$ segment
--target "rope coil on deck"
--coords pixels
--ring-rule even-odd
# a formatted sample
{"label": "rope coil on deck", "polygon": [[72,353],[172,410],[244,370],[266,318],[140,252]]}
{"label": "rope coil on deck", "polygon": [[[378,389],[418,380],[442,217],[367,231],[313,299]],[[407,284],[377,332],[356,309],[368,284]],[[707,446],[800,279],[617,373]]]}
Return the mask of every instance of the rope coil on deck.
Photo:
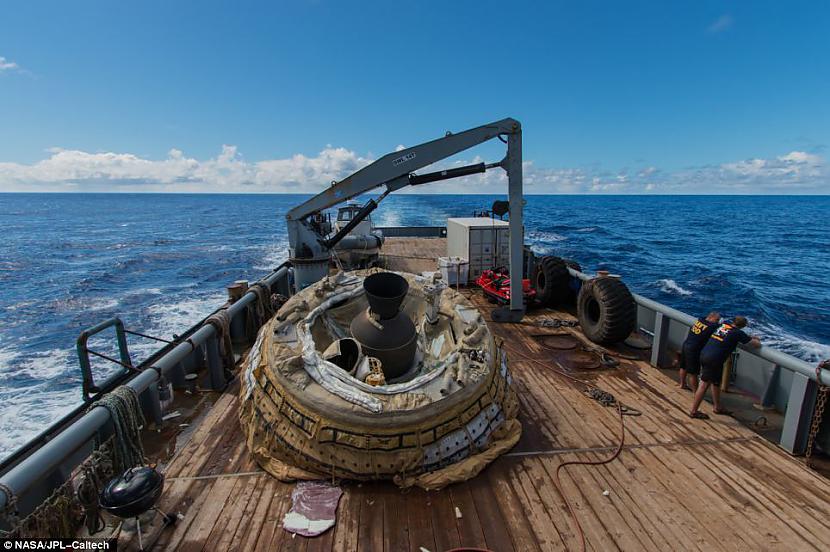
{"label": "rope coil on deck", "polygon": [[115,433],[114,454],[114,464],[116,471],[120,472],[134,466],[144,464],[146,460],[140,433],[140,429],[146,422],[138,401],[138,396],[135,390],[128,386],[119,386],[96,402],[93,406],[102,406],[108,410],[113,423]]}
{"label": "rope coil on deck", "polygon": [[[15,504],[16,500],[9,500],[6,510],[0,514],[0,518],[10,529],[0,531],[0,538],[43,538],[44,536],[66,538],[74,537],[79,526],[84,523],[92,535],[104,528],[98,509],[98,495],[105,484],[114,474],[114,435],[96,448],[80,467],[81,477],[79,481],[69,478],[54,490],[51,495],[47,498],[30,513],[21,520]],[[11,498],[13,494],[7,486],[1,489]]]}

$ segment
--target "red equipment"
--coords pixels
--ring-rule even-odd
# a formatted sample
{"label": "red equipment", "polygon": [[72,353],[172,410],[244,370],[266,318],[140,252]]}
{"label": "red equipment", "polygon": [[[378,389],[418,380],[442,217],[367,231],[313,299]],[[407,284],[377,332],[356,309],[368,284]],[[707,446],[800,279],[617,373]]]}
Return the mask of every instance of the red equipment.
{"label": "red equipment", "polygon": [[[492,270],[484,270],[476,281],[476,284],[481,287],[485,295],[489,298],[503,304],[509,303],[510,299],[510,279],[509,274],[506,268],[497,268]],[[536,296],[536,290],[532,287],[529,279],[522,279],[522,286],[525,303],[532,303]]]}

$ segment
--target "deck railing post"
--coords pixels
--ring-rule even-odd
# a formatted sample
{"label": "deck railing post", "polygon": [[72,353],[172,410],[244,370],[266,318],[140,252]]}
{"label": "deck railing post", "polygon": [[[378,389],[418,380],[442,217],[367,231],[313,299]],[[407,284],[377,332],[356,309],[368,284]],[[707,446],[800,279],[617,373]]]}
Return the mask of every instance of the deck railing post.
{"label": "deck railing post", "polygon": [[208,367],[210,383],[212,389],[218,391],[224,389],[227,384],[219,352],[218,337],[214,337],[206,341]]}
{"label": "deck railing post", "polygon": [[762,396],[760,405],[762,409],[773,409],[775,405],[775,398],[780,378],[781,367],[777,364],[774,364],[772,373],[766,385]]}
{"label": "deck railing post", "polygon": [[670,321],[662,312],[656,312],[655,317],[654,331],[650,363],[654,367],[661,367],[665,364],[666,348]]}
{"label": "deck railing post", "polygon": [[817,389],[817,384],[808,377],[800,373],[794,372],[784,420],[780,442],[780,446],[792,454],[799,455],[804,453],[813,412]]}
{"label": "deck railing post", "polygon": [[149,385],[145,391],[141,393],[142,405],[143,410],[149,414],[148,418],[152,419],[156,426],[156,428],[160,428],[163,422],[163,415],[158,384],[157,382]]}

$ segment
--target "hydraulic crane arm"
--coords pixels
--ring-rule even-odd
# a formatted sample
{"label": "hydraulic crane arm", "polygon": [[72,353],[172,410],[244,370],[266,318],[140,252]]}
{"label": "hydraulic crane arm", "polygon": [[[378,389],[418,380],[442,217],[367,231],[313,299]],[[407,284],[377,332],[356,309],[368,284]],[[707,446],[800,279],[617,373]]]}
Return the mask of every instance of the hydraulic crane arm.
{"label": "hydraulic crane arm", "polygon": [[[301,289],[319,280],[327,274],[331,248],[376,207],[378,202],[390,193],[406,186],[416,185],[483,172],[489,168],[502,167],[508,174],[510,214],[510,272],[518,277],[511,278],[511,293],[510,310],[502,313],[503,319],[520,319],[523,313],[522,267],[523,261],[521,124],[512,118],[508,118],[455,134],[447,133],[444,137],[385,155],[296,207],[286,213],[290,252],[296,288]],[[312,216],[348,200],[384,185],[385,190],[378,200],[371,199],[346,227],[328,239],[320,235],[319,227],[315,228]],[[507,143],[507,156],[500,162],[487,165],[483,163],[424,174],[414,174],[416,170],[423,168],[496,137]]]}
{"label": "hydraulic crane arm", "polygon": [[287,220],[297,220],[329,208],[383,185],[391,192],[408,185],[423,183],[417,181],[417,176],[412,175],[415,182],[410,182],[410,175],[415,171],[501,135],[506,136],[522,132],[520,124],[515,119],[507,118],[502,120],[454,134],[449,133],[444,137],[419,145],[388,154],[344,179],[334,183],[326,190],[289,211],[286,216]]}

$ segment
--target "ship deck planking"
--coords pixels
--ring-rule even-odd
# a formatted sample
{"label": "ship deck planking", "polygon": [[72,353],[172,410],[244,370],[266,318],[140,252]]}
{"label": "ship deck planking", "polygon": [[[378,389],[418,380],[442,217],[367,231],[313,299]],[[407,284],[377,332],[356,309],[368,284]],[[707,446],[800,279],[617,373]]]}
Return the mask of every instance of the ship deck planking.
{"label": "ship deck planking", "polygon": [[[518,445],[472,480],[435,492],[401,490],[389,483],[342,482],[343,493],[335,527],[318,538],[293,537],[281,528],[282,518],[290,506],[292,485],[280,482],[258,468],[249,455],[238,423],[238,387],[233,384],[201,418],[165,468],[167,485],[159,507],[185,516],[173,527],[158,532],[154,550],[421,550],[439,551],[461,546],[506,551],[578,549],[580,539],[553,478],[559,463],[575,460],[600,460],[612,454],[620,439],[617,412],[587,397],[582,387],[561,376],[576,352],[546,350],[538,335],[567,333],[587,344],[578,328],[548,329],[537,324],[541,319],[572,319],[569,313],[542,309],[531,312],[521,324],[490,324],[491,330],[511,348],[511,371],[520,394],[523,435]],[[692,397],[662,372],[649,365],[646,351],[627,350],[617,369],[579,370],[578,361],[568,373],[611,392],[620,402],[642,412],[642,416],[625,416],[625,444],[618,459],[598,467],[572,466],[561,471],[563,491],[574,507],[590,550],[825,550],[830,548],[830,528],[823,522],[830,517],[830,482],[731,417],[714,416],[707,421],[689,419],[686,414]],[[434,269],[435,259],[446,250],[444,238],[389,238],[382,251],[387,268],[415,272]],[[466,293],[485,314],[494,307],[472,288]],[[137,543],[125,532],[119,549],[135,549]]]}

